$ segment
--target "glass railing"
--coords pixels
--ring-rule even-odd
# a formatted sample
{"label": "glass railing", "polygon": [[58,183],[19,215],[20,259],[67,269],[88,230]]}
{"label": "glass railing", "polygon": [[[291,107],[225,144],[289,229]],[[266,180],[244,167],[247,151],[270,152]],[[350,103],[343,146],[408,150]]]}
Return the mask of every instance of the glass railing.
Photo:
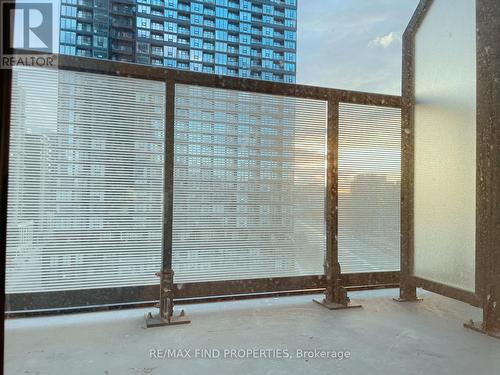
{"label": "glass railing", "polygon": [[[15,200],[33,192],[38,202],[25,202],[25,206],[13,204],[9,213],[7,294],[72,291],[72,297],[64,303],[77,305],[84,291],[119,287],[132,292],[136,288],[156,288],[155,272],[162,256],[161,240],[164,230],[171,231],[173,264],[177,283],[183,283],[188,294],[190,285],[197,282],[199,294],[209,293],[208,288],[233,280],[253,280],[261,278],[290,278],[301,290],[324,282],[323,260],[327,246],[325,229],[326,173],[326,137],[329,121],[340,128],[339,149],[339,258],[343,268],[353,273],[382,273],[380,278],[394,278],[399,267],[398,249],[399,187],[400,116],[401,98],[397,97],[286,84],[282,73],[258,72],[260,61],[252,60],[249,70],[227,69],[229,77],[163,68],[152,70],[145,66],[131,64],[109,67],[107,61],[59,56],[59,70],[21,69],[14,71],[14,107],[10,199]],[[166,113],[173,113],[173,157],[173,227],[163,227],[164,165]],[[48,90],[41,110],[39,101],[19,100],[18,92],[34,93]],[[27,165],[34,177],[28,185],[15,176]],[[84,294],[97,304],[106,302],[108,293]],[[34,120],[41,135],[21,136]],[[30,230],[37,246],[27,246],[21,234]],[[123,293],[123,302],[140,302],[140,296]],[[111,49],[131,53],[132,48],[114,43]],[[248,292],[268,287],[250,281]],[[83,122],[68,122],[69,111],[77,118],[86,118]],[[360,202],[369,202],[370,212],[359,211]],[[163,63],[163,58],[152,58],[151,63],[159,68]],[[379,163],[376,176],[369,171],[375,160]],[[212,73],[214,68],[200,64],[197,69]],[[339,116],[328,116],[329,108],[338,108]],[[348,136],[362,130],[364,135],[360,140]],[[36,117],[15,117],[23,113],[38,113]],[[177,63],[178,69],[189,69],[189,63]],[[116,204],[115,193],[127,195]],[[388,224],[383,231],[375,230],[381,222]],[[190,59],[189,53],[178,53],[178,58]],[[238,66],[238,60],[228,60],[228,66]],[[30,268],[18,266],[30,258]],[[27,277],[32,275],[43,271],[44,278]],[[67,159],[68,151],[74,150],[74,159]],[[174,100],[165,100],[169,92],[173,92]],[[252,78],[244,83],[239,74]],[[106,87],[106,96],[102,95],[100,87]],[[363,223],[362,230],[352,223]],[[205,57],[205,64],[215,60]]]}

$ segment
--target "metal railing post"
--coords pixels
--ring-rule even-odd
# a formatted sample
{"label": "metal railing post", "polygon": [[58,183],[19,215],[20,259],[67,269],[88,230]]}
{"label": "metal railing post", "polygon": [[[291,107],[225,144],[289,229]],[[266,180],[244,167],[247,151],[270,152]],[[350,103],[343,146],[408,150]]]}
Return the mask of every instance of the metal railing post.
{"label": "metal railing post", "polygon": [[182,310],[178,316],[174,316],[174,272],[172,268],[172,252],[173,206],[174,170],[174,153],[175,99],[175,81],[172,75],[168,75],[166,82],[165,144],[164,177],[164,203],[163,226],[162,255],[161,271],[155,274],[160,277],[159,315],[155,315],[148,313],[146,317],[146,327],[152,327],[190,323],[184,316],[184,310]]}
{"label": "metal railing post", "polygon": [[476,38],[477,84],[476,147],[477,151],[476,170],[476,292],[482,299],[483,322],[467,322],[464,326],[500,339],[500,190],[500,131],[500,47],[498,43],[498,34],[500,30],[500,9],[496,0],[476,0],[476,21],[477,33]]}
{"label": "metal railing post", "polygon": [[314,301],[331,310],[361,307],[361,305],[352,303],[347,295],[347,291],[342,282],[338,251],[338,153],[339,145],[338,141],[339,137],[339,98],[332,94],[328,99],[327,136],[327,178],[325,200],[326,242],[326,254],[324,268],[325,268],[326,284],[325,297],[322,299],[314,299]]}
{"label": "metal railing post", "polygon": [[410,279],[413,273],[414,246],[413,241],[414,237],[413,218],[413,195],[414,153],[414,83],[415,79],[414,44],[415,33],[419,26],[432,1],[432,0],[420,2],[403,35],[402,74],[402,86],[401,153],[401,222],[400,287],[399,297],[393,299],[398,302],[415,302],[423,300],[417,296],[416,284]]}

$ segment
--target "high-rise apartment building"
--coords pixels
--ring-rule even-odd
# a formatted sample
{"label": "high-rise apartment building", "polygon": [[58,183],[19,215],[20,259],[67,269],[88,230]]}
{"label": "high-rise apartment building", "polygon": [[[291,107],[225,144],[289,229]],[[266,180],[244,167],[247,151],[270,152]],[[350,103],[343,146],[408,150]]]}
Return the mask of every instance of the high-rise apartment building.
{"label": "high-rise apartment building", "polygon": [[210,73],[284,82],[294,83],[296,74],[296,34],[297,0],[200,0],[196,1],[182,0],[61,0],[60,53],[65,54],[139,63]]}

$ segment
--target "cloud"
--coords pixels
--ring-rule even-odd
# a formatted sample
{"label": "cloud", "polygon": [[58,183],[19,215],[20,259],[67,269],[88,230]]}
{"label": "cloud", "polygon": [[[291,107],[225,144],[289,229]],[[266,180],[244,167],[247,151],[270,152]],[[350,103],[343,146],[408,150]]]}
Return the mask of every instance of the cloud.
{"label": "cloud", "polygon": [[376,37],[375,39],[370,42],[370,46],[380,46],[384,48],[386,48],[395,43],[400,41],[400,37],[396,32],[390,31],[387,35],[381,36]]}
{"label": "cloud", "polygon": [[[419,0],[299,0],[297,28],[297,83],[310,85],[397,95],[401,95],[401,37]],[[379,44],[371,45],[371,41],[388,34],[390,30],[394,33],[391,44],[386,48]]]}

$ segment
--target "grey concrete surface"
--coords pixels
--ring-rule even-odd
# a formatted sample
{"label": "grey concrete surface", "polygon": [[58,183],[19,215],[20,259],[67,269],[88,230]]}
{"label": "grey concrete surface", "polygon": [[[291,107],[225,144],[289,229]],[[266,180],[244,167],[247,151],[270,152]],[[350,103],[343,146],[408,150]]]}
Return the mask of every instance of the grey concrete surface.
{"label": "grey concrete surface", "polygon": [[[6,351],[5,374],[63,375],[192,374],[359,374],[495,375],[500,374],[500,340],[467,330],[462,325],[465,320],[482,318],[480,310],[459,302],[429,293],[423,294],[425,301],[418,303],[397,303],[390,299],[398,294],[396,289],[350,293],[352,298],[364,305],[362,309],[330,311],[312,302],[312,295],[186,305],[182,306],[192,320],[192,324],[150,329],[142,328],[144,314],[151,309],[136,309],[44,317],[10,319],[6,321]],[[297,358],[297,349],[303,349],[350,352],[350,358],[341,360],[329,358]],[[189,350],[186,358],[151,358],[152,349],[157,356],[168,356],[174,353],[157,351],[162,349]],[[208,349],[215,358],[201,358],[198,350]],[[246,349],[267,349],[267,352],[244,354]],[[265,358],[280,354],[288,353],[292,358]],[[231,349],[244,351],[230,353]]]}

